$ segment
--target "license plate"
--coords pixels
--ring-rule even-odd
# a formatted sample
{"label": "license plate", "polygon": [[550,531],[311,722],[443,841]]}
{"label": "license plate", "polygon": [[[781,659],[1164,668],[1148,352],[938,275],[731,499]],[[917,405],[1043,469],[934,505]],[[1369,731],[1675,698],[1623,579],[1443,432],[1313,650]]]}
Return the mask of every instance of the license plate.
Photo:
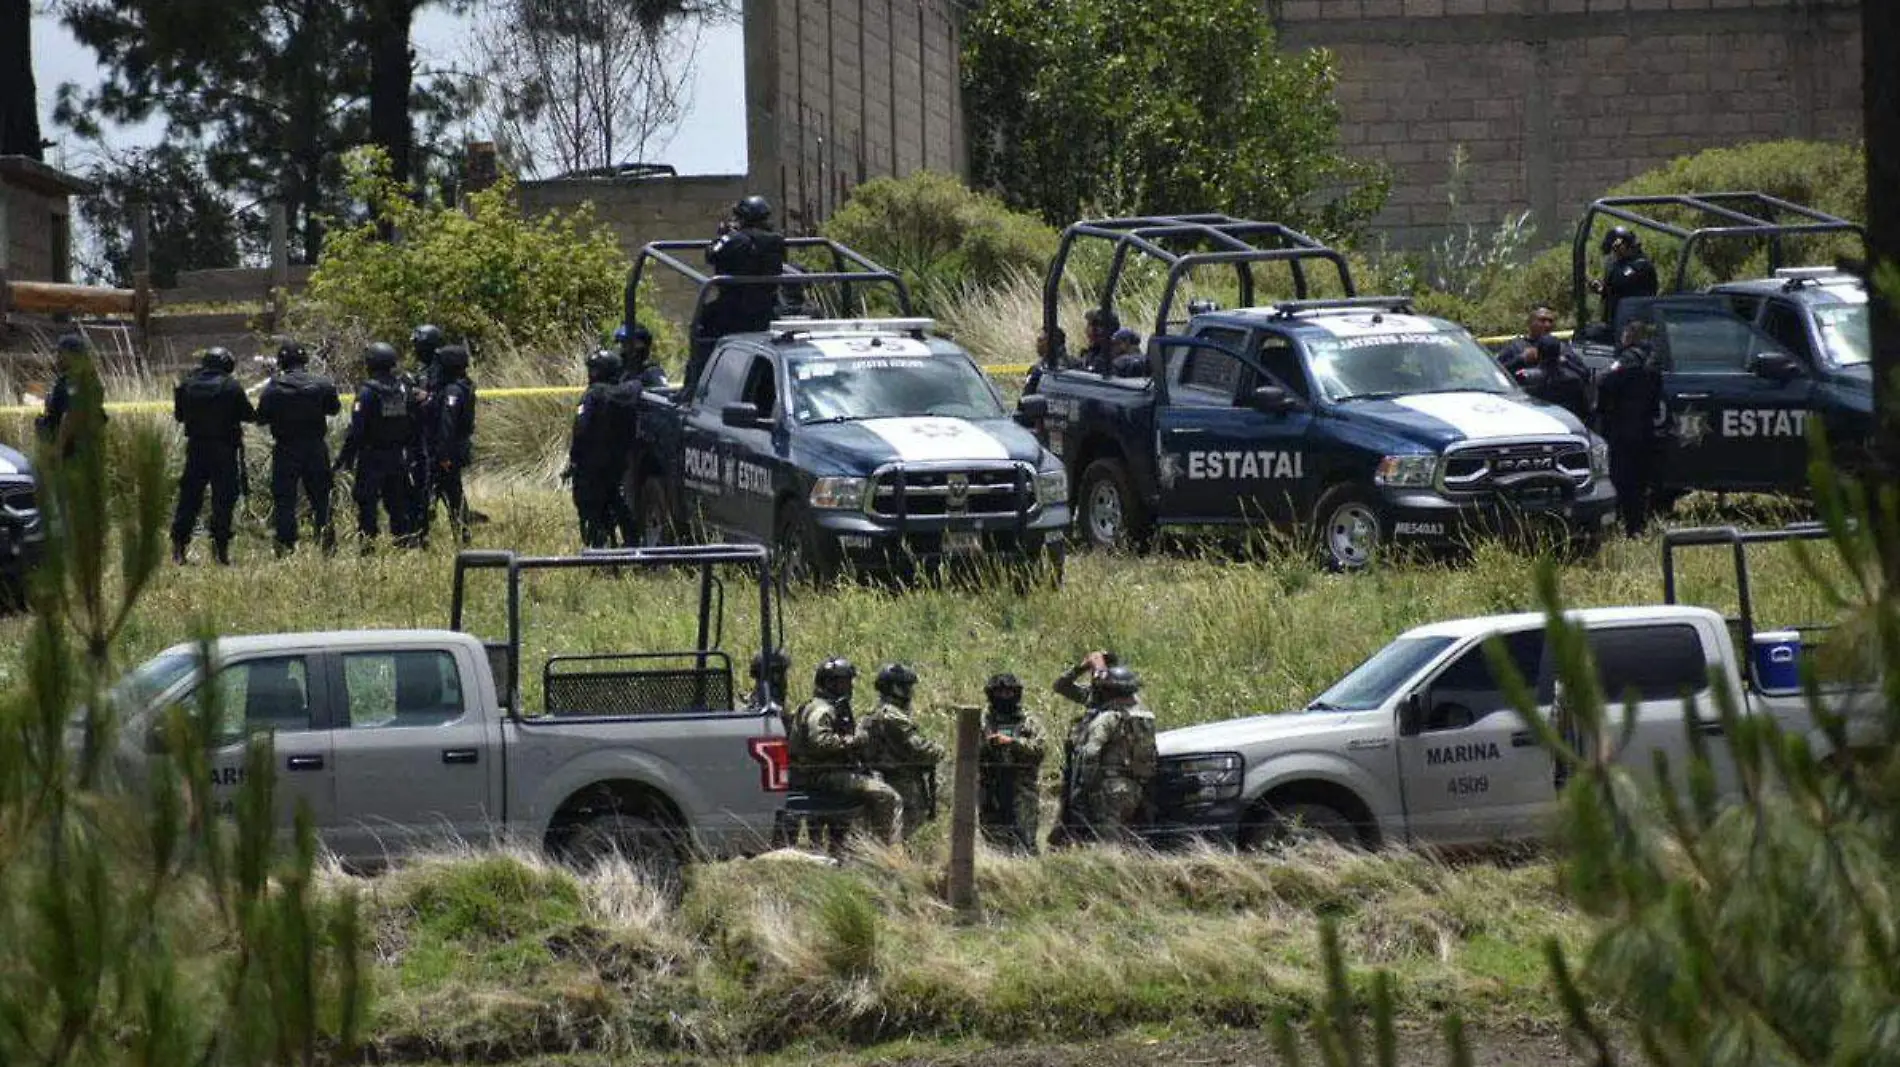
{"label": "license plate", "polygon": [[981,535],[975,531],[949,531],[942,534],[942,550],[947,553],[966,554],[977,553],[982,550]]}

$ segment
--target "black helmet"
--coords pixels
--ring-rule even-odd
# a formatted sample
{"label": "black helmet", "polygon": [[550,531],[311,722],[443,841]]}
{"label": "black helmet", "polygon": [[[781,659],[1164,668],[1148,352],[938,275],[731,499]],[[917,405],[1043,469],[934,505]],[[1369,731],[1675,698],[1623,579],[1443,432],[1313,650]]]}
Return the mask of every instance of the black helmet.
{"label": "black helmet", "polygon": [[880,694],[907,703],[918,680],[916,672],[904,663],[886,663],[880,670],[875,681],[875,687]]}
{"label": "black helmet", "polygon": [[214,346],[203,350],[200,362],[203,369],[229,374],[235,370],[236,362],[234,356],[227,348],[220,346]]}
{"label": "black helmet", "polygon": [[761,224],[769,220],[771,213],[771,206],[764,196],[750,195],[739,201],[733,209],[733,216],[742,223]]}
{"label": "black helmet", "polygon": [[1132,697],[1138,693],[1140,686],[1139,678],[1133,670],[1120,666],[1114,666],[1103,670],[1098,670],[1093,675],[1090,690],[1092,696],[1098,699],[1112,699]]}
{"label": "black helmet", "polygon": [[399,355],[393,346],[385,342],[373,342],[365,348],[363,356],[366,369],[372,374],[376,374],[394,371],[399,363]]}
{"label": "black helmet", "polygon": [[1085,320],[1090,327],[1098,327],[1105,332],[1111,334],[1121,326],[1118,314],[1111,308],[1090,308],[1085,314]]}
{"label": "black helmet", "polygon": [[1617,243],[1625,242],[1633,248],[1640,246],[1640,241],[1634,232],[1629,227],[1621,225],[1615,225],[1603,237],[1600,247],[1603,254],[1609,254]]}
{"label": "black helmet", "polygon": [[781,649],[775,649],[770,652],[759,652],[753,657],[750,669],[751,676],[755,681],[764,678],[768,670],[775,679],[783,680],[791,666],[789,655]]}
{"label": "black helmet", "polygon": [[845,657],[833,657],[822,662],[815,671],[814,686],[821,691],[832,691],[848,687],[855,679],[857,671],[854,665]]}
{"label": "black helmet", "polygon": [[83,353],[87,351],[87,345],[85,339],[79,333],[64,333],[56,340],[56,351],[64,353]]}
{"label": "black helmet", "polygon": [[276,360],[280,369],[288,370],[307,365],[309,361],[308,352],[300,342],[287,338],[279,341],[276,353]]}
{"label": "black helmet", "polygon": [[986,697],[995,700],[1005,695],[1019,699],[1023,691],[1022,682],[1012,673],[1005,672],[992,675],[985,684],[984,691]]}
{"label": "black helmet", "polygon": [[463,375],[468,369],[470,361],[470,353],[463,344],[443,346],[437,353],[436,364],[443,373],[451,377]]}
{"label": "black helmet", "polygon": [[411,343],[419,357],[426,363],[434,356],[443,343],[444,337],[442,331],[434,324],[423,324],[414,328],[411,335]]}
{"label": "black helmet", "polygon": [[606,349],[602,349],[597,351],[587,359],[585,365],[590,383],[611,383],[617,381],[623,370],[623,364],[618,354]]}

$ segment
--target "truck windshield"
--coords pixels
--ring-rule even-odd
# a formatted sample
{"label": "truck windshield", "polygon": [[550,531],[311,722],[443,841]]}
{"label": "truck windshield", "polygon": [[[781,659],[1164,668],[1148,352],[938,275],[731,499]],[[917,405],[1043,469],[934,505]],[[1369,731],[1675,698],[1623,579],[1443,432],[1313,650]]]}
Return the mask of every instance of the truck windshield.
{"label": "truck windshield", "polygon": [[1314,375],[1323,394],[1330,400],[1369,399],[1422,393],[1473,392],[1504,394],[1516,392],[1516,387],[1489,354],[1461,331],[1369,334],[1364,336],[1309,339],[1306,343]]}
{"label": "truck windshield", "polygon": [[1422,668],[1453,642],[1451,637],[1401,638],[1383,648],[1323,693],[1305,708],[1310,711],[1362,711],[1378,708]]}
{"label": "truck windshield", "polygon": [[966,359],[953,356],[920,357],[812,358],[790,363],[791,408],[800,424],[912,416],[937,416],[972,419],[1002,418],[1004,414],[1000,400],[982,373]]}
{"label": "truck windshield", "polygon": [[1834,304],[1814,306],[1813,310],[1828,357],[1834,364],[1842,366],[1869,364],[1871,358],[1871,333],[1868,304]]}
{"label": "truck windshield", "polygon": [[111,702],[123,712],[130,712],[142,709],[171,686],[196,670],[199,660],[195,650],[165,652],[147,661],[114,685],[110,692]]}

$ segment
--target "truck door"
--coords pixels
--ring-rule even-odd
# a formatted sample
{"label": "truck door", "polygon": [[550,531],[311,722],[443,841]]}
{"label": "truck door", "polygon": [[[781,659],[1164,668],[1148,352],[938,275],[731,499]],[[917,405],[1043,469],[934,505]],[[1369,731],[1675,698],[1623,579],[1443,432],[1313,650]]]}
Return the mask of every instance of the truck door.
{"label": "truck door", "polygon": [[291,829],[299,805],[308,809],[314,828],[327,839],[335,818],[335,768],[327,724],[322,673],[312,671],[312,659],[300,654],[248,659],[224,666],[212,677],[220,717],[219,728],[209,760],[215,809],[228,814],[246,775],[246,738],[259,733],[270,733],[274,749],[276,806],[280,828]]}
{"label": "truck door", "polygon": [[[1800,412],[1799,417],[1784,421],[1800,423],[1801,432],[1793,437],[1778,434],[1769,449],[1770,473],[1775,483],[1782,486],[1801,486],[1807,481],[1808,441],[1806,434],[1806,420],[1815,415],[1816,395],[1810,384],[1821,366],[1805,308],[1787,300],[1769,299],[1764,303],[1758,325],[1770,344],[1791,354],[1801,375],[1787,383],[1791,412]],[[1777,417],[1769,428],[1779,430],[1791,428]],[[1791,404],[1798,398],[1803,407],[1796,409]]]}
{"label": "truck door", "polygon": [[[1297,398],[1293,390],[1235,355],[1252,342],[1244,329],[1208,325],[1192,336],[1211,345],[1173,345],[1166,354],[1167,401],[1156,413],[1163,514],[1169,521],[1204,522],[1284,521],[1292,516],[1306,461],[1301,446],[1312,415],[1303,405],[1267,413],[1251,405],[1250,397],[1257,385],[1275,385]],[[1282,336],[1262,334],[1258,342],[1295,359],[1290,343]]]}
{"label": "truck door", "polygon": [[774,526],[775,475],[781,464],[777,443],[786,440],[772,429],[784,413],[783,388],[776,360],[758,352],[748,361],[737,400],[754,405],[762,421],[752,427],[724,427],[729,473],[725,480],[726,498],[725,512],[731,529],[760,540],[768,539]]}
{"label": "truck door", "polygon": [[700,521],[721,530],[735,530],[741,516],[728,488],[727,469],[734,455],[729,429],[722,424],[724,405],[740,402],[755,353],[736,343],[723,343],[710,358],[682,424],[682,484],[681,501],[688,523]]}
{"label": "truck door", "polygon": [[430,842],[484,843],[505,817],[499,800],[500,754],[490,735],[483,709],[472,706],[476,690],[465,684],[455,654],[446,648],[347,652],[332,656],[332,691],[342,693],[334,734],[339,852],[353,859],[377,859]]}
{"label": "truck door", "polygon": [[[1701,734],[1719,792],[1730,793],[1736,788],[1737,773],[1710,686],[1711,655],[1702,632],[1688,621],[1591,629],[1587,635],[1606,702],[1607,734],[1612,743],[1622,742],[1611,758],[1641,780],[1652,780],[1654,752],[1665,753],[1677,788],[1686,796],[1686,770],[1691,756],[1689,729]],[[1685,698],[1694,717],[1685,724]],[[1633,713],[1634,718],[1624,741],[1626,720]]]}
{"label": "truck door", "polygon": [[[1535,838],[1556,796],[1552,758],[1507,699],[1495,677],[1482,643],[1458,656],[1415,694],[1416,712],[1402,708],[1399,718],[1399,764],[1409,832],[1414,841],[1425,844],[1473,844]],[[1542,628],[1503,635],[1506,651],[1525,679],[1536,685],[1541,705],[1548,686],[1540,681],[1545,645]]]}
{"label": "truck door", "polygon": [[[1664,478],[1675,487],[1732,490],[1788,488],[1790,471],[1805,471],[1805,432],[1812,378],[1807,373],[1780,378],[1761,372],[1760,358],[1766,353],[1789,354],[1750,322],[1738,316],[1729,302],[1719,297],[1693,295],[1652,300],[1640,314],[1658,328],[1657,351],[1665,360],[1665,391],[1675,433]],[[1797,474],[1792,485],[1806,480]]]}

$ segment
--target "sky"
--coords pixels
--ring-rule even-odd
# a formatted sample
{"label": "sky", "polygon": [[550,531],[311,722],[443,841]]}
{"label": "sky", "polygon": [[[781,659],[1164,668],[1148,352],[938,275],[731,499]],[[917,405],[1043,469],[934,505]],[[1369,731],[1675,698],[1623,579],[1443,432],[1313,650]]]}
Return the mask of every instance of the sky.
{"label": "sky", "polygon": [[[743,174],[746,169],[742,27],[735,21],[707,28],[702,34],[689,111],[669,146],[649,153],[647,161],[672,163],[681,174]],[[59,143],[48,152],[48,162],[66,169],[84,169],[97,155],[87,145],[52,123],[52,113],[59,85],[70,80],[88,89],[104,79],[92,51],[79,45],[51,13],[36,11],[33,23],[34,69],[44,137]],[[419,15],[412,36],[420,67],[451,64],[464,54],[469,21],[430,7]],[[131,148],[153,144],[163,136],[162,121],[153,121],[136,126],[108,128],[107,139],[112,148]]]}

